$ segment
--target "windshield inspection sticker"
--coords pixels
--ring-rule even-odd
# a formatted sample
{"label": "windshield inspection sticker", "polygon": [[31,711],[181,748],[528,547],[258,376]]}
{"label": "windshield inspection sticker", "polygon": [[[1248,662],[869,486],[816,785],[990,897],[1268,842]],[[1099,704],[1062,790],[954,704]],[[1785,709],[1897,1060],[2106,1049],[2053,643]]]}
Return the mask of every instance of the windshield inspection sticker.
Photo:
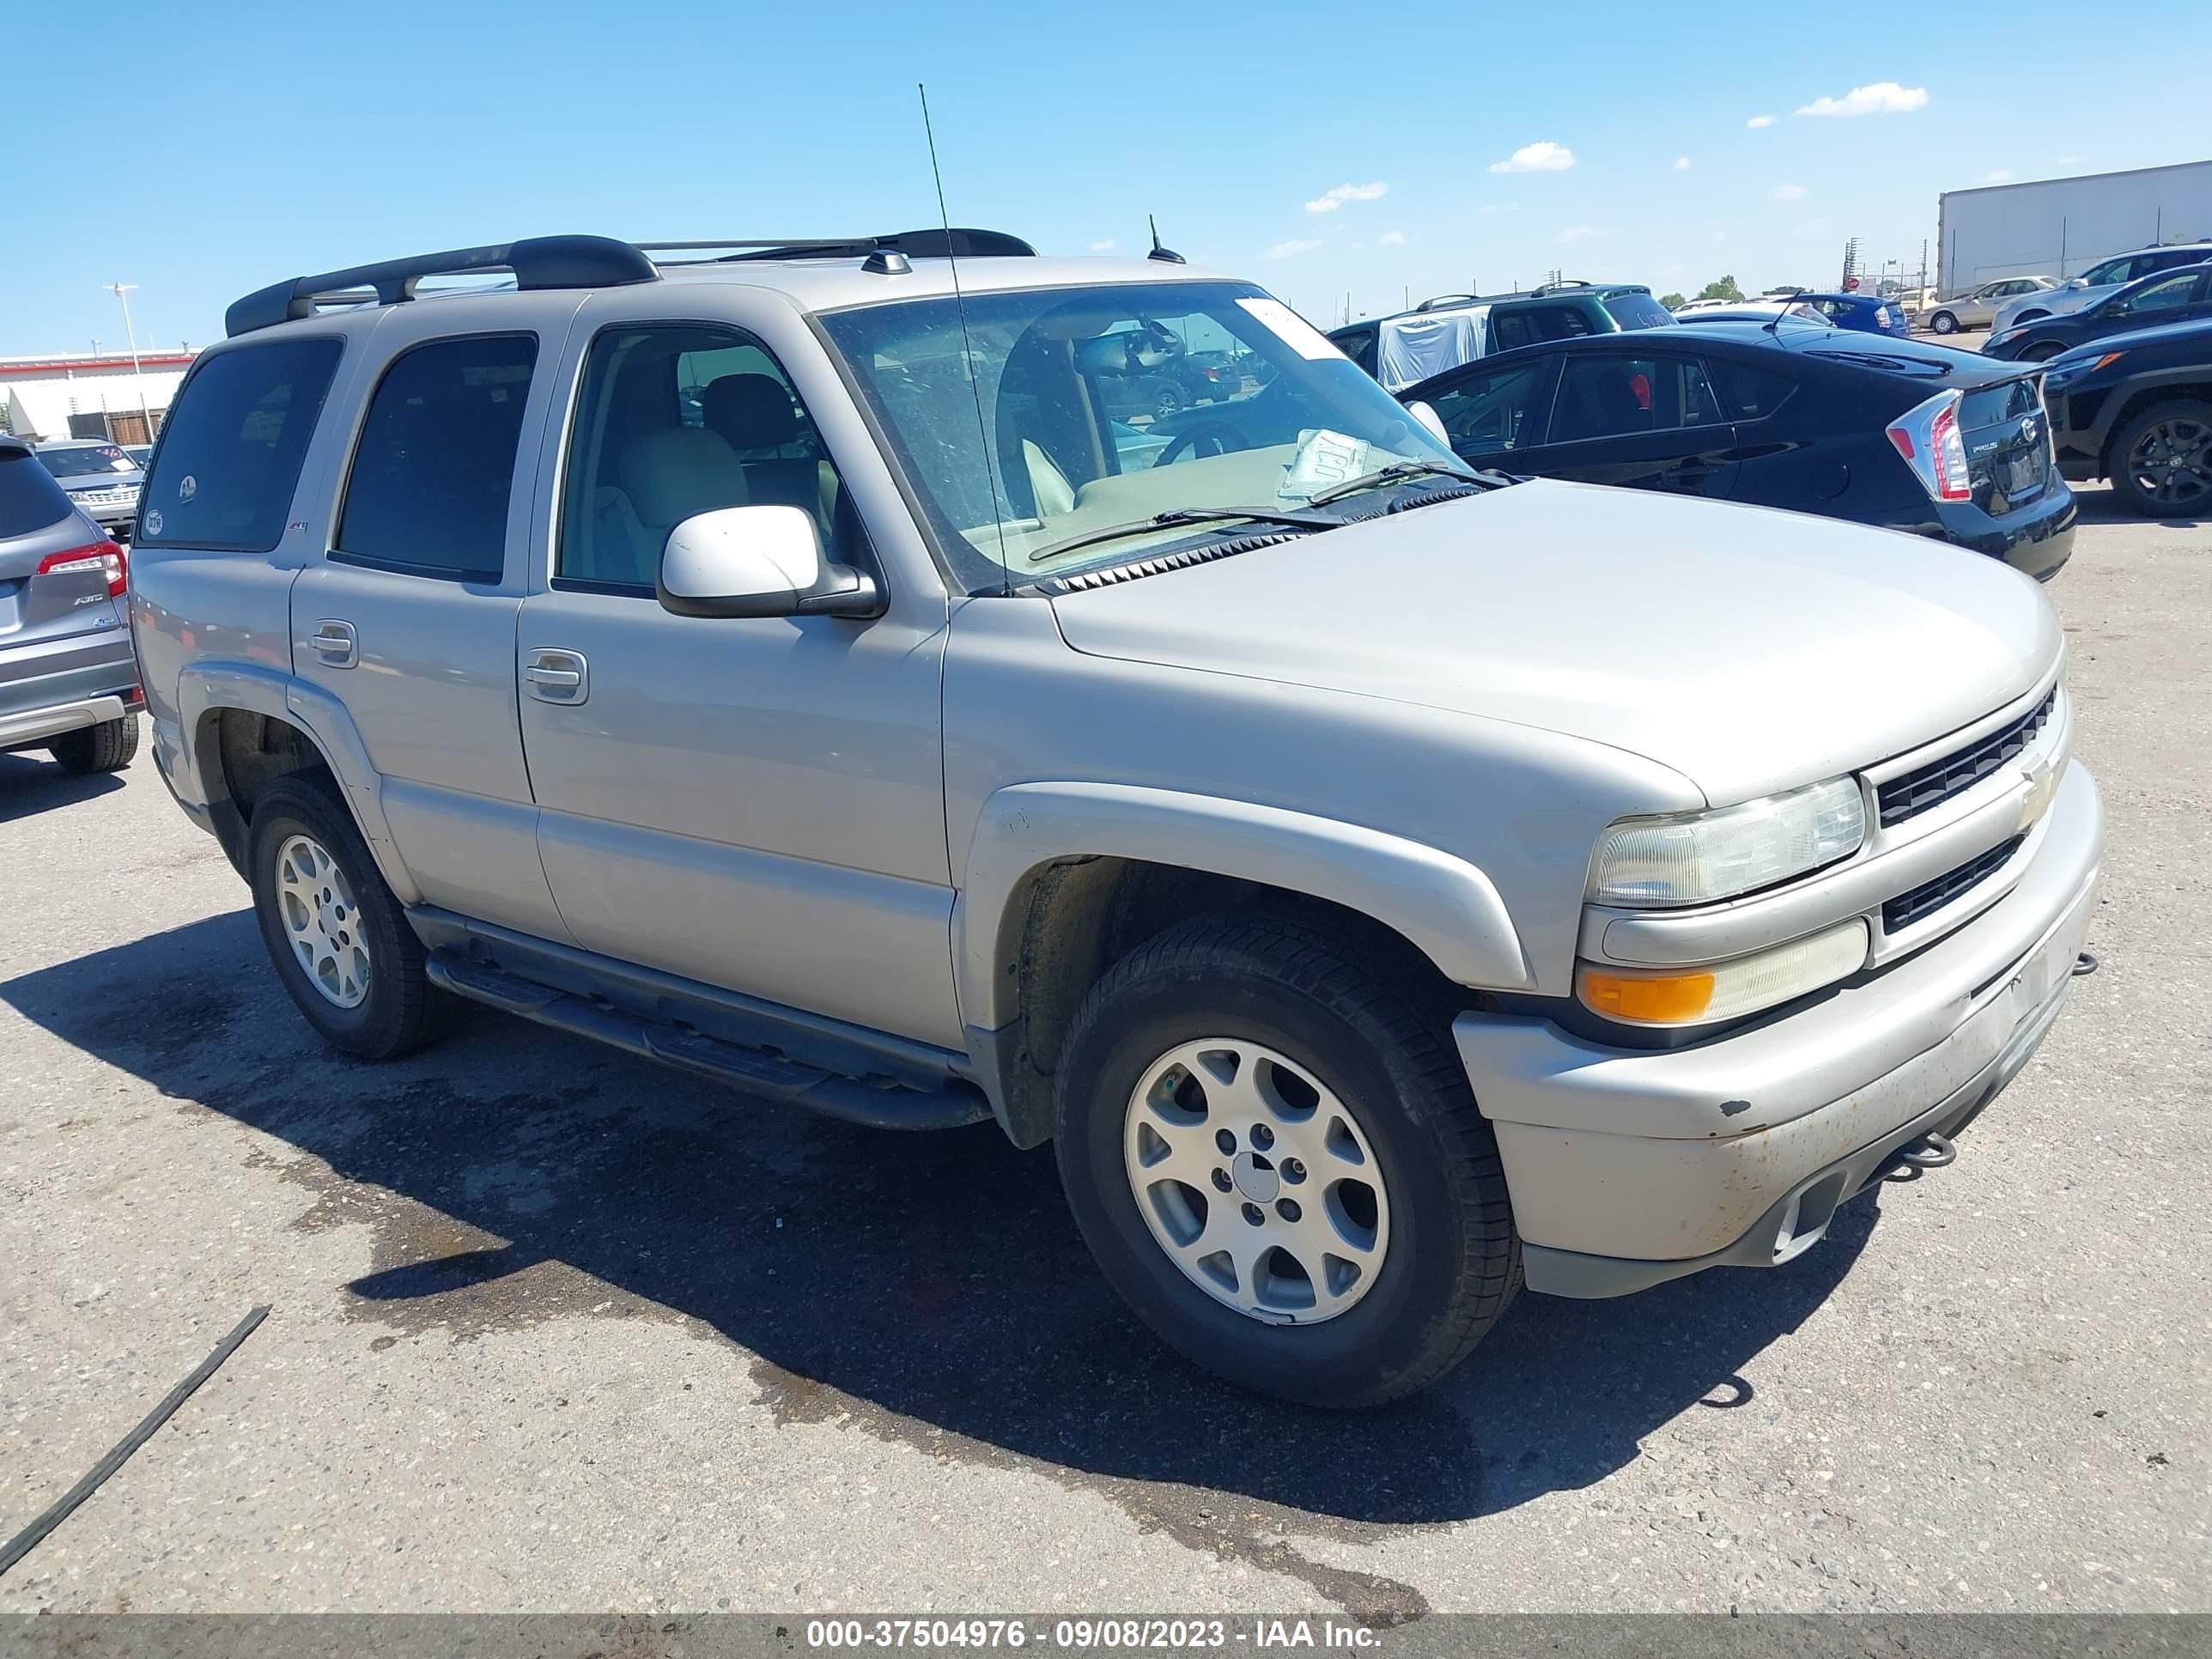
{"label": "windshield inspection sticker", "polygon": [[1236,302],[1305,359],[1318,361],[1335,360],[1342,356],[1338,348],[1305,320],[1276,299],[1260,297],[1240,297]]}

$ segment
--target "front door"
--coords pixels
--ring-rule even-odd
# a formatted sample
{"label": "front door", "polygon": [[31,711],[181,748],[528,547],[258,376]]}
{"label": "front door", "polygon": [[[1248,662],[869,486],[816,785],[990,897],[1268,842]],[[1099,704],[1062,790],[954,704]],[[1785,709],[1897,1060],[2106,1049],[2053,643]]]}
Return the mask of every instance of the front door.
{"label": "front door", "polygon": [[1681,353],[1598,349],[1565,351],[1544,444],[1519,459],[1519,467],[1540,475],[1585,482],[1723,498],[1733,492],[1740,468],[1735,429],[1723,411],[1702,360]]}
{"label": "front door", "polygon": [[674,616],[659,605],[653,584],[669,531],[694,514],[767,502],[806,509],[834,559],[875,568],[866,531],[823,434],[781,363],[757,336],[719,323],[612,320],[617,302],[634,318],[639,301],[617,295],[587,303],[577,337],[585,343],[554,508],[548,580],[523,604],[509,671],[521,683],[521,725],[544,868],[567,925],[586,948],[714,986],[946,1047],[961,1046],[948,946],[953,897],[946,853],[939,739],[945,599],[886,586],[890,611],[879,618],[714,619]]}
{"label": "front door", "polygon": [[331,517],[327,552],[301,571],[290,592],[294,672],[339,699],[355,723],[380,780],[381,804],[402,860],[429,903],[557,939],[565,938],[538,858],[532,802],[518,731],[513,648],[523,584],[524,513],[514,487],[526,420],[542,419],[544,393],[535,331],[441,335],[435,306],[398,307],[369,337],[382,355],[358,434],[331,434],[333,445],[350,437],[351,460]]}

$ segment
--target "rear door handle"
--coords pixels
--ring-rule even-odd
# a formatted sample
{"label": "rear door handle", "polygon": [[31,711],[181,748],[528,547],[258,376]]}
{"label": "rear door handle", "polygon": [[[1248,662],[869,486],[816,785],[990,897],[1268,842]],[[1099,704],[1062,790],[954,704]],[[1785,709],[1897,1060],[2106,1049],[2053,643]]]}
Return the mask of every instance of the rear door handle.
{"label": "rear door handle", "polygon": [[315,633],[311,636],[310,643],[323,665],[336,669],[349,669],[356,666],[360,657],[355,627],[350,623],[338,619],[323,619],[318,623]]}
{"label": "rear door handle", "polygon": [[589,694],[588,665],[580,653],[558,648],[538,648],[527,653],[521,677],[532,697],[559,705],[575,705],[586,702]]}

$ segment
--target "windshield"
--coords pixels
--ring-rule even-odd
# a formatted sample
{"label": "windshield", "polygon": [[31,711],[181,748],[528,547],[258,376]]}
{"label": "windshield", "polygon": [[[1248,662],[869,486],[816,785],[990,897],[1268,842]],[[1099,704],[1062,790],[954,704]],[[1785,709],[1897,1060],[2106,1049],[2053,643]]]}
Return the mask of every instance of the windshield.
{"label": "windshield", "polygon": [[[1247,283],[1118,283],[967,295],[963,322],[952,298],[893,302],[829,314],[820,320],[880,422],[960,580],[976,592],[1146,556],[1194,536],[1248,533],[1250,525],[1151,524],[1160,514],[1297,514],[1334,487],[1398,464],[1457,473],[1468,470],[1376,383],[1287,307]],[[1325,512],[1338,517],[1365,509],[1357,495]],[[1391,486],[1418,489],[1420,479],[1392,475]]]}
{"label": "windshield", "polygon": [[67,446],[43,446],[35,452],[40,461],[58,478],[112,471],[131,471],[136,466],[119,447],[110,445],[85,444]]}

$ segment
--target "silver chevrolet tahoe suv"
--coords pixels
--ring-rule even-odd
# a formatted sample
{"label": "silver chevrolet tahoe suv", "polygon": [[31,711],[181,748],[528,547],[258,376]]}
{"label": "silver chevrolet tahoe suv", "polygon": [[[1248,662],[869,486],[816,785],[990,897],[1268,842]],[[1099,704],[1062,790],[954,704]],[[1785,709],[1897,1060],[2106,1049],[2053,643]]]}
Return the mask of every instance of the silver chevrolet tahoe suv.
{"label": "silver chevrolet tahoe suv", "polygon": [[[1251,1389],[1334,1407],[1376,1403],[1433,1382],[1486,1334],[1519,1290],[1610,1297],[1718,1265],[1776,1267],[1818,1243],[1839,1203],[1904,1162],[1933,1166],[2029,1057],[2066,995],[2100,872],[2100,797],[2075,761],[2061,629],[2036,584],[1981,556],[1824,519],[1474,471],[1295,313],[1257,288],[1177,261],[1047,260],[999,233],[946,231],[784,246],[546,238],[297,278],[240,300],[182,388],[153,461],[135,544],[132,614],[162,776],[245,876],[275,968],[307,1019],[341,1049],[374,1058],[415,1049],[466,998],[765,1096],[890,1129],[993,1121],[1022,1147],[1053,1139],[1068,1202],[1103,1272],[1169,1344]],[[1169,417],[1111,419],[1108,382],[1200,356],[1241,365],[1231,395]]]}

